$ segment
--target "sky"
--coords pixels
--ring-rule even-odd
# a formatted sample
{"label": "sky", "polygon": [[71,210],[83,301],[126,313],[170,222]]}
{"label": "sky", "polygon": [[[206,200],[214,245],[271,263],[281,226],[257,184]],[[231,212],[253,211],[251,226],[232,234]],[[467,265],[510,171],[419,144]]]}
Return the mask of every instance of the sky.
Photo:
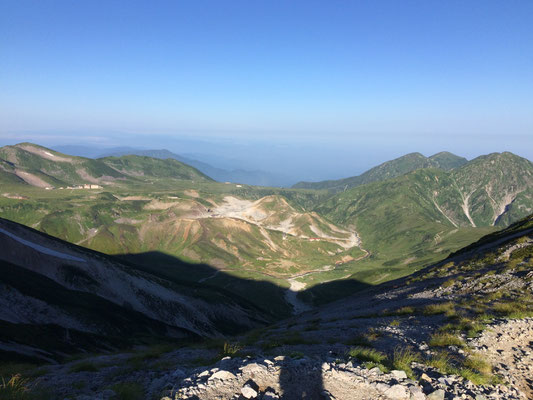
{"label": "sky", "polygon": [[508,150],[533,160],[533,2],[529,0],[415,1],[278,0],[208,1],[126,1],[0,0],[0,145],[28,140],[44,145],[77,144],[104,146],[128,145],[149,148],[162,148],[211,157],[233,158],[249,169],[297,170],[302,179],[315,180],[353,175],[390,158],[414,151],[429,155],[445,149],[470,158],[485,153]]}

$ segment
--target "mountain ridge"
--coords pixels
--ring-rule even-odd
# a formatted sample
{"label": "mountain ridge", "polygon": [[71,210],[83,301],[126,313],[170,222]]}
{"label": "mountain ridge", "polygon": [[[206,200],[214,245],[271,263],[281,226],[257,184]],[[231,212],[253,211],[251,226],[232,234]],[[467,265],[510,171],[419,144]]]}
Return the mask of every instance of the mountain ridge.
{"label": "mountain ridge", "polygon": [[[119,159],[115,158],[93,159],[68,155],[60,153],[48,148],[30,143],[20,143],[12,146],[5,146],[0,148],[0,170],[3,176],[14,175],[27,184],[43,188],[89,184],[109,185],[118,182],[128,180],[137,180],[148,171],[142,167],[142,157],[133,162],[134,158],[124,159],[123,162],[129,162],[136,171],[120,171],[121,164]],[[173,160],[163,161],[154,159],[151,163],[152,172],[156,171],[164,177],[168,177],[172,174],[180,179],[191,179],[212,180],[209,177],[189,165]],[[156,163],[158,168],[153,168]],[[12,182],[16,179],[11,177]]]}
{"label": "mountain ridge", "polygon": [[462,165],[468,161],[464,158],[448,152],[441,152],[427,158],[419,152],[413,152],[381,164],[368,170],[359,176],[350,177],[337,180],[332,180],[317,182],[300,182],[292,186],[294,188],[317,189],[326,189],[335,192],[365,184],[392,178],[408,173],[417,169],[433,167],[449,170]]}
{"label": "mountain ridge", "polygon": [[164,159],[171,158],[192,166],[217,181],[222,182],[227,181],[237,183],[250,184],[258,186],[280,186],[279,182],[288,180],[282,176],[259,170],[251,170],[237,169],[229,170],[212,166],[208,163],[177,154],[165,149],[143,150],[134,148],[125,150],[113,152],[102,153],[98,158],[103,158],[113,156],[138,155]]}

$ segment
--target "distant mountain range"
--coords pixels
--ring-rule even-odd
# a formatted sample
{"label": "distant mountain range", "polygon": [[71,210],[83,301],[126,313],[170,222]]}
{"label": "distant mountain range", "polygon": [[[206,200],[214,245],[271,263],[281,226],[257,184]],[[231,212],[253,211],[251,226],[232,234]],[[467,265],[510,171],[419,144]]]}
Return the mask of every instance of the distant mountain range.
{"label": "distant mountain range", "polygon": [[130,147],[120,147],[104,150],[100,148],[96,148],[68,145],[70,146],[57,146],[56,150],[69,154],[75,154],[81,156],[92,158],[96,158],[119,157],[127,155],[132,155],[145,156],[160,159],[174,159],[192,166],[213,179],[220,182],[229,182],[263,186],[271,186],[276,187],[291,185],[295,180],[279,174],[258,170],[233,169],[231,170],[215,167],[208,163],[182,155],[177,154],[165,149],[153,150],[147,150]]}
{"label": "distant mountain range", "polygon": [[319,182],[300,182],[294,185],[293,188],[318,189],[326,189],[333,192],[337,192],[365,184],[388,179],[396,177],[418,169],[427,168],[437,168],[445,170],[450,170],[461,166],[469,162],[466,158],[458,156],[448,152],[441,152],[427,158],[423,155],[415,152],[381,164],[367,171],[361,175],[337,180],[330,180]]}

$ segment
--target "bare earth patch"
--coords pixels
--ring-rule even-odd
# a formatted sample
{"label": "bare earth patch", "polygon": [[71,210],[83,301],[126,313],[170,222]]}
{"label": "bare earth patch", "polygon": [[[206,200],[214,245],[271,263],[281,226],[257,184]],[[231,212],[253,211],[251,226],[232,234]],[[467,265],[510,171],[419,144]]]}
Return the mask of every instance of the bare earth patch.
{"label": "bare earth patch", "polygon": [[43,188],[48,187],[51,185],[49,184],[40,178],[30,173],[23,171],[19,170],[15,170],[15,174],[20,178],[30,185]]}

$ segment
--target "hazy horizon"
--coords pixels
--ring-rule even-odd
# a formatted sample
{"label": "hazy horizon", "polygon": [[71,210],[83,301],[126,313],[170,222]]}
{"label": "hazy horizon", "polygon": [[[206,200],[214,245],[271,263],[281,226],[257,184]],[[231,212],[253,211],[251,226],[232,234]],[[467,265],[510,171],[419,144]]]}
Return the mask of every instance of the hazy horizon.
{"label": "hazy horizon", "polygon": [[5,136],[0,137],[0,145],[10,145],[26,141],[60,150],[67,146],[81,147],[85,153],[73,150],[74,155],[93,157],[105,154],[107,150],[124,147],[146,150],[154,150],[165,149],[177,154],[208,163],[214,167],[230,170],[262,171],[277,174],[286,186],[301,181],[316,181],[343,178],[358,175],[383,162],[417,151],[427,157],[442,151],[447,151],[470,160],[481,155],[497,152],[510,151],[529,160],[533,159],[533,143],[530,137],[514,135],[503,144],[498,136],[471,137],[472,145],[470,149],[464,147],[465,138],[454,140],[416,135],[412,135],[410,140],[406,140],[405,136],[375,144],[375,137],[368,138],[346,139],[338,141],[328,139],[303,141],[297,138],[290,138],[274,140],[220,137],[132,135],[116,133],[79,137],[57,134],[32,134]]}
{"label": "hazy horizon", "polygon": [[28,141],[48,146],[75,144],[106,147],[127,146],[155,149],[164,148],[179,154],[190,154],[217,167],[267,171],[288,176],[288,180],[324,180],[356,175],[382,162],[415,151],[427,156],[445,150],[470,159],[485,153],[508,151],[533,160],[533,24],[533,2],[517,1],[512,7],[497,1],[447,2],[423,1],[352,3],[312,1],[234,1],[222,3],[213,1],[136,3],[112,2],[107,3],[58,1],[44,2],[22,0],[0,4],[0,33],[3,61],[0,65],[0,145]]}

